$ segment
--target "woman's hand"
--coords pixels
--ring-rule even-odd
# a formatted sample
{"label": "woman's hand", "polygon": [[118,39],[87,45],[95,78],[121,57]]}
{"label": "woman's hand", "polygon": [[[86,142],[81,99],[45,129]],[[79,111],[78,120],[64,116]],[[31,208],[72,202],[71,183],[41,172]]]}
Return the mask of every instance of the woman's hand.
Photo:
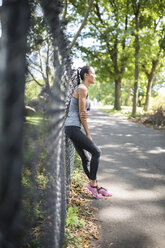
{"label": "woman's hand", "polygon": [[87,136],[92,142],[92,138],[90,134],[88,134]]}
{"label": "woman's hand", "polygon": [[80,113],[80,118],[82,118],[86,120],[88,117],[88,111],[84,111]]}

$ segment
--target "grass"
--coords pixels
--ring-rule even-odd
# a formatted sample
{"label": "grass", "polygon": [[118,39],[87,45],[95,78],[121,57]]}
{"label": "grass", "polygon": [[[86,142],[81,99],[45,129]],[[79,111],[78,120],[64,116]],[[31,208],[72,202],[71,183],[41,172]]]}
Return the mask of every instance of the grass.
{"label": "grass", "polygon": [[[98,110],[103,112],[118,116],[125,116],[130,117],[132,114],[132,107],[130,106],[121,106],[121,110],[116,110],[115,111],[114,106],[110,105],[107,105],[100,107]],[[144,108],[139,107],[137,108],[137,112],[136,116],[146,115],[144,114],[146,114],[144,110],[142,109]]]}
{"label": "grass", "polygon": [[141,109],[138,106],[136,115],[133,118],[132,115],[132,107],[128,106],[123,106],[122,105],[121,110],[114,110],[114,107],[111,105],[106,105],[101,107],[97,110],[116,116],[125,116],[132,121],[136,123],[138,123],[154,129],[162,131],[165,131],[165,113],[164,109],[158,107],[156,110],[156,107],[153,111],[152,108],[149,112],[145,112],[142,107]]}
{"label": "grass", "polygon": [[43,120],[44,119],[43,114],[34,114],[36,115],[28,116],[26,118],[26,123],[30,125],[32,125],[39,126]]}

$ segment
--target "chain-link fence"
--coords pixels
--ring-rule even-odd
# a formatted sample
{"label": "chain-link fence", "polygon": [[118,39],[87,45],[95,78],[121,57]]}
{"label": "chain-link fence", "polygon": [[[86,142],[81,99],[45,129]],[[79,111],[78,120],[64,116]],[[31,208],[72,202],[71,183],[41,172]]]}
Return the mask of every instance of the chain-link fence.
{"label": "chain-link fence", "polygon": [[69,45],[64,33],[64,25],[59,17],[61,6],[60,1],[44,0],[39,1],[42,7],[52,35],[54,55],[55,79],[45,113],[37,113],[24,117],[24,88],[26,65],[27,34],[30,23],[30,5],[28,0],[4,0],[1,9],[2,37],[0,47],[0,157],[0,248],[36,247],[57,248],[62,247],[64,236],[65,221],[67,206],[67,199],[69,192],[74,159],[74,149],[70,140],[65,136],[64,129],[64,123],[72,93],[77,82],[75,71],[71,71],[71,63],[68,46]]}

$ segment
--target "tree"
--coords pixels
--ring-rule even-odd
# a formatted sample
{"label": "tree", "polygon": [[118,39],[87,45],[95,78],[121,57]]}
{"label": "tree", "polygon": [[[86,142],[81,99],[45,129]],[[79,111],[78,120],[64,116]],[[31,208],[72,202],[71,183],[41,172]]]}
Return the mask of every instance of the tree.
{"label": "tree", "polygon": [[[132,114],[136,114],[138,102],[144,103],[144,99],[138,100],[138,89],[140,92],[140,98],[145,98],[145,87],[147,88],[146,82],[144,82],[144,77],[143,72],[146,72],[150,74],[150,80],[163,65],[161,61],[162,55],[161,51],[158,64],[156,59],[159,52],[159,48],[156,44],[160,43],[163,47],[163,35],[159,42],[157,38],[160,36],[160,24],[157,32],[153,31],[154,23],[158,21],[159,17],[163,16],[163,1],[147,0],[148,1],[139,0],[135,1],[125,0],[120,0],[116,1],[110,0],[105,2],[101,1],[96,1],[94,2],[90,16],[88,17],[87,28],[82,31],[80,36],[75,44],[74,49],[72,52],[76,54],[80,52],[82,57],[97,69],[97,78],[101,82],[101,87],[106,87],[106,83],[109,84],[114,85],[114,93],[103,90],[106,93],[101,96],[108,98],[108,93],[114,100],[114,108],[119,109],[121,105],[122,91],[126,89],[128,91],[132,93],[132,83],[130,84],[134,78],[133,103]],[[71,1],[74,7],[74,10],[69,18],[70,22],[72,21],[74,26],[80,18],[81,22],[84,15],[84,11],[81,5],[85,5],[85,1],[81,0],[82,1]],[[129,72],[129,79],[128,74],[125,69]],[[124,88],[122,85],[124,80]],[[124,92],[124,100],[126,98]]]}
{"label": "tree", "polygon": [[161,6],[159,6],[159,2],[155,2],[153,1],[146,11],[147,19],[145,16],[142,21],[146,23],[142,25],[146,27],[145,28],[145,33],[146,33],[145,37],[141,37],[141,41],[142,45],[141,50],[141,59],[140,63],[145,74],[147,78],[147,86],[145,104],[144,108],[146,112],[147,111],[149,110],[149,105],[152,87],[154,78],[156,74],[163,66],[163,62],[164,52],[165,50],[163,46],[163,42],[165,34],[164,33],[163,15]]}
{"label": "tree", "polygon": [[26,65],[25,61],[25,57],[27,49],[27,37],[30,15],[30,8],[27,0],[21,1],[23,0],[10,1],[4,0],[1,10],[2,34],[0,52],[1,59],[0,62],[0,135],[0,156],[1,160],[0,165],[0,220],[1,232],[0,247],[19,247],[21,226],[21,183],[22,162],[23,132],[24,108],[24,89]]}
{"label": "tree", "polygon": [[89,19],[88,26],[89,30],[84,36],[90,37],[97,40],[96,46],[85,48],[77,44],[77,48],[86,53],[86,59],[88,56],[88,60],[97,67],[97,73],[101,74],[101,71],[106,71],[104,77],[110,78],[109,83],[112,82],[112,78],[115,82],[115,97],[114,108],[119,110],[121,107],[121,84],[127,62],[129,55],[129,40],[127,40],[127,36],[129,32],[128,25],[128,17],[129,1],[127,0],[125,1],[114,1],[102,2],[96,1],[93,7],[93,11]]}
{"label": "tree", "polygon": [[135,33],[134,31],[135,36],[135,40],[134,44],[135,50],[135,74],[134,91],[133,104],[132,115],[134,116],[136,115],[138,99],[138,87],[139,69],[139,51],[140,47],[139,42],[139,17],[141,5],[141,0],[132,0],[132,6],[135,19]]}
{"label": "tree", "polygon": [[[44,87],[46,88],[48,93],[52,92],[51,91],[51,86],[53,82],[53,71],[54,73],[53,64],[53,55],[54,51],[53,50],[52,41],[49,29],[44,17],[41,6],[40,5],[38,1],[39,0],[36,0],[31,3],[32,7],[31,22],[30,30],[28,36],[28,52],[26,56],[27,60],[28,72],[26,83],[28,83],[32,81],[35,81],[40,87]],[[43,83],[41,84],[39,79],[40,79],[42,78]]]}
{"label": "tree", "polygon": [[[53,75],[54,70],[53,63],[53,55],[54,53],[52,49],[52,44],[51,46],[50,42],[48,38],[47,41],[42,44],[42,47],[38,48],[38,51],[33,51],[32,54],[27,55],[28,71],[28,73],[31,78],[32,79],[27,78],[27,83],[31,81],[35,81],[38,85],[42,87],[46,87],[48,95],[51,91],[51,85],[53,84],[53,80],[54,74]],[[38,78],[42,78],[43,83],[41,84],[38,79]]]}
{"label": "tree", "polygon": [[75,44],[78,37],[79,37],[82,30],[86,24],[87,22],[88,16],[93,4],[94,0],[90,0],[88,7],[85,14],[84,19],[79,28],[72,41],[70,47],[71,50],[72,48]]}
{"label": "tree", "polygon": [[147,71],[145,64],[142,65],[144,71],[146,75],[148,80],[147,87],[146,97],[144,109],[146,111],[150,110],[149,109],[149,103],[151,94],[151,90],[153,81],[156,71],[157,65],[158,67],[160,53],[159,52],[157,58],[152,60],[152,66],[150,72]]}

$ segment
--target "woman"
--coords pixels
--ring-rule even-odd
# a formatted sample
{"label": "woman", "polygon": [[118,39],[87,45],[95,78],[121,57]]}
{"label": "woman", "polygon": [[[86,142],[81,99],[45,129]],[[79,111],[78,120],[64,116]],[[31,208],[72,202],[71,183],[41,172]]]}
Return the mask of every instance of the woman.
{"label": "woman", "polygon": [[[88,88],[91,84],[94,84],[96,79],[95,72],[93,68],[89,66],[85,66],[80,69],[80,74],[78,70],[78,84],[74,92],[70,103],[68,115],[65,122],[65,131],[67,136],[71,139],[76,150],[81,158],[84,171],[89,179],[89,182],[87,186],[87,189],[95,198],[100,199],[104,196],[111,196],[111,194],[107,192],[107,190],[103,188],[98,186],[96,178],[97,177],[97,173],[99,162],[101,152],[100,149],[96,146],[92,140],[88,126],[87,121],[88,114],[87,110],[89,109]],[[81,131],[81,124],[85,131],[86,135]],[[90,158],[87,152],[91,153],[91,160]],[[80,78],[81,77],[82,82],[80,85]]]}

